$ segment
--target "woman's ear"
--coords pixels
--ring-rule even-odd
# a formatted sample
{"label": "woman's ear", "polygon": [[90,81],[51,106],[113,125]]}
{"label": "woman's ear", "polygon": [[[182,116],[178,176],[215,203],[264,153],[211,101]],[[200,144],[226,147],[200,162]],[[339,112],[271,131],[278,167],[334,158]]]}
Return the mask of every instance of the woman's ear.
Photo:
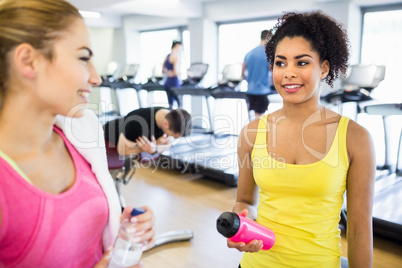
{"label": "woman's ear", "polygon": [[321,79],[323,79],[328,75],[330,68],[329,62],[330,61],[326,60],[321,64]]}
{"label": "woman's ear", "polygon": [[37,50],[33,48],[30,44],[24,43],[19,45],[15,48],[13,55],[13,59],[15,63],[15,65],[17,69],[25,78],[32,79],[36,77],[37,73],[36,65],[35,64],[35,59],[36,61],[38,55]]}

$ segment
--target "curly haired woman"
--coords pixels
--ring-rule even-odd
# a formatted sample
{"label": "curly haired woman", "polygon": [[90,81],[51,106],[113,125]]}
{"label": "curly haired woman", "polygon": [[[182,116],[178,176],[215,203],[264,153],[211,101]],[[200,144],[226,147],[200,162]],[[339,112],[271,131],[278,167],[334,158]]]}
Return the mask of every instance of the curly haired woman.
{"label": "curly haired woman", "polygon": [[[276,111],[246,125],[241,133],[238,146],[239,172],[237,198],[233,211],[249,217],[273,230],[276,235],[275,245],[269,251],[262,251],[262,241],[254,240],[247,244],[228,241],[228,246],[245,252],[240,264],[242,268],[259,267],[341,267],[341,233],[339,228],[340,212],[344,201],[343,197],[346,190],[348,219],[347,225],[348,257],[349,267],[371,267],[372,259],[372,227],[371,218],[375,164],[375,155],[371,138],[367,130],[355,122],[324,107],[320,102],[320,86],[323,81],[331,86],[340,73],[344,74],[347,69],[349,51],[347,35],[340,24],[320,11],[301,13],[285,13],[272,30],[273,35],[266,47],[267,59],[273,72],[274,85],[283,99],[283,107]],[[258,200],[258,213],[253,209]],[[258,189],[259,195],[257,200],[255,192]]]}

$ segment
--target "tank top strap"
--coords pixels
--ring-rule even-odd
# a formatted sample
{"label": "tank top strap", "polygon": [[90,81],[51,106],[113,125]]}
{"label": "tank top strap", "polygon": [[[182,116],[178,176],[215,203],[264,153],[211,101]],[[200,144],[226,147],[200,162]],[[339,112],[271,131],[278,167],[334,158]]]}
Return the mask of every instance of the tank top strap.
{"label": "tank top strap", "polygon": [[348,155],[346,141],[348,124],[350,120],[350,118],[343,116],[341,116],[341,118],[338,124],[338,142],[339,142],[338,146],[340,154],[341,159],[343,159],[344,160],[346,165],[349,165]]}
{"label": "tank top strap", "polygon": [[[256,138],[255,137],[254,148],[258,147],[255,145],[266,144],[267,136],[266,138],[267,130],[267,122],[268,114],[267,114],[260,117],[257,129]],[[253,148],[251,158],[254,158],[255,151]]]}
{"label": "tank top strap", "polygon": [[33,185],[33,183],[30,179],[20,168],[15,162],[14,160],[13,160],[6,154],[2,151],[0,149],[0,158],[1,158],[11,167],[27,182],[32,185]]}

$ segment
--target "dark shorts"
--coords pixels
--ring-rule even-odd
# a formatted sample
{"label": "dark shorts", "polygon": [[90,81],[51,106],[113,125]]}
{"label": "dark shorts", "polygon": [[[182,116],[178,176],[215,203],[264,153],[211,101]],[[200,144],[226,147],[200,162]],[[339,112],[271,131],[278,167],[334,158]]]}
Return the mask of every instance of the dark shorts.
{"label": "dark shorts", "polygon": [[248,99],[249,106],[248,108],[249,110],[253,110],[257,113],[261,114],[265,113],[268,107],[269,102],[268,98],[268,94],[264,95],[256,95],[246,94]]}

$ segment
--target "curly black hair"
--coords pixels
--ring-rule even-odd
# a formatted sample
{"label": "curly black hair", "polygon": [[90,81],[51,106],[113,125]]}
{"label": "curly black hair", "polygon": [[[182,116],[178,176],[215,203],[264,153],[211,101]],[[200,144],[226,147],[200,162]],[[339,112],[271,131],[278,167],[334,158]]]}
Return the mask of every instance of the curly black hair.
{"label": "curly black hair", "polygon": [[301,13],[288,12],[278,19],[278,23],[271,29],[272,36],[266,46],[266,53],[270,68],[272,71],[277,45],[281,41],[286,37],[292,38],[297,37],[302,37],[310,43],[313,50],[319,54],[320,62],[328,60],[330,67],[329,73],[324,79],[332,88],[334,80],[338,78],[339,72],[345,74],[348,66],[349,52],[349,42],[346,31],[343,27],[332,18],[328,16],[321,11],[315,11],[311,12]]}

